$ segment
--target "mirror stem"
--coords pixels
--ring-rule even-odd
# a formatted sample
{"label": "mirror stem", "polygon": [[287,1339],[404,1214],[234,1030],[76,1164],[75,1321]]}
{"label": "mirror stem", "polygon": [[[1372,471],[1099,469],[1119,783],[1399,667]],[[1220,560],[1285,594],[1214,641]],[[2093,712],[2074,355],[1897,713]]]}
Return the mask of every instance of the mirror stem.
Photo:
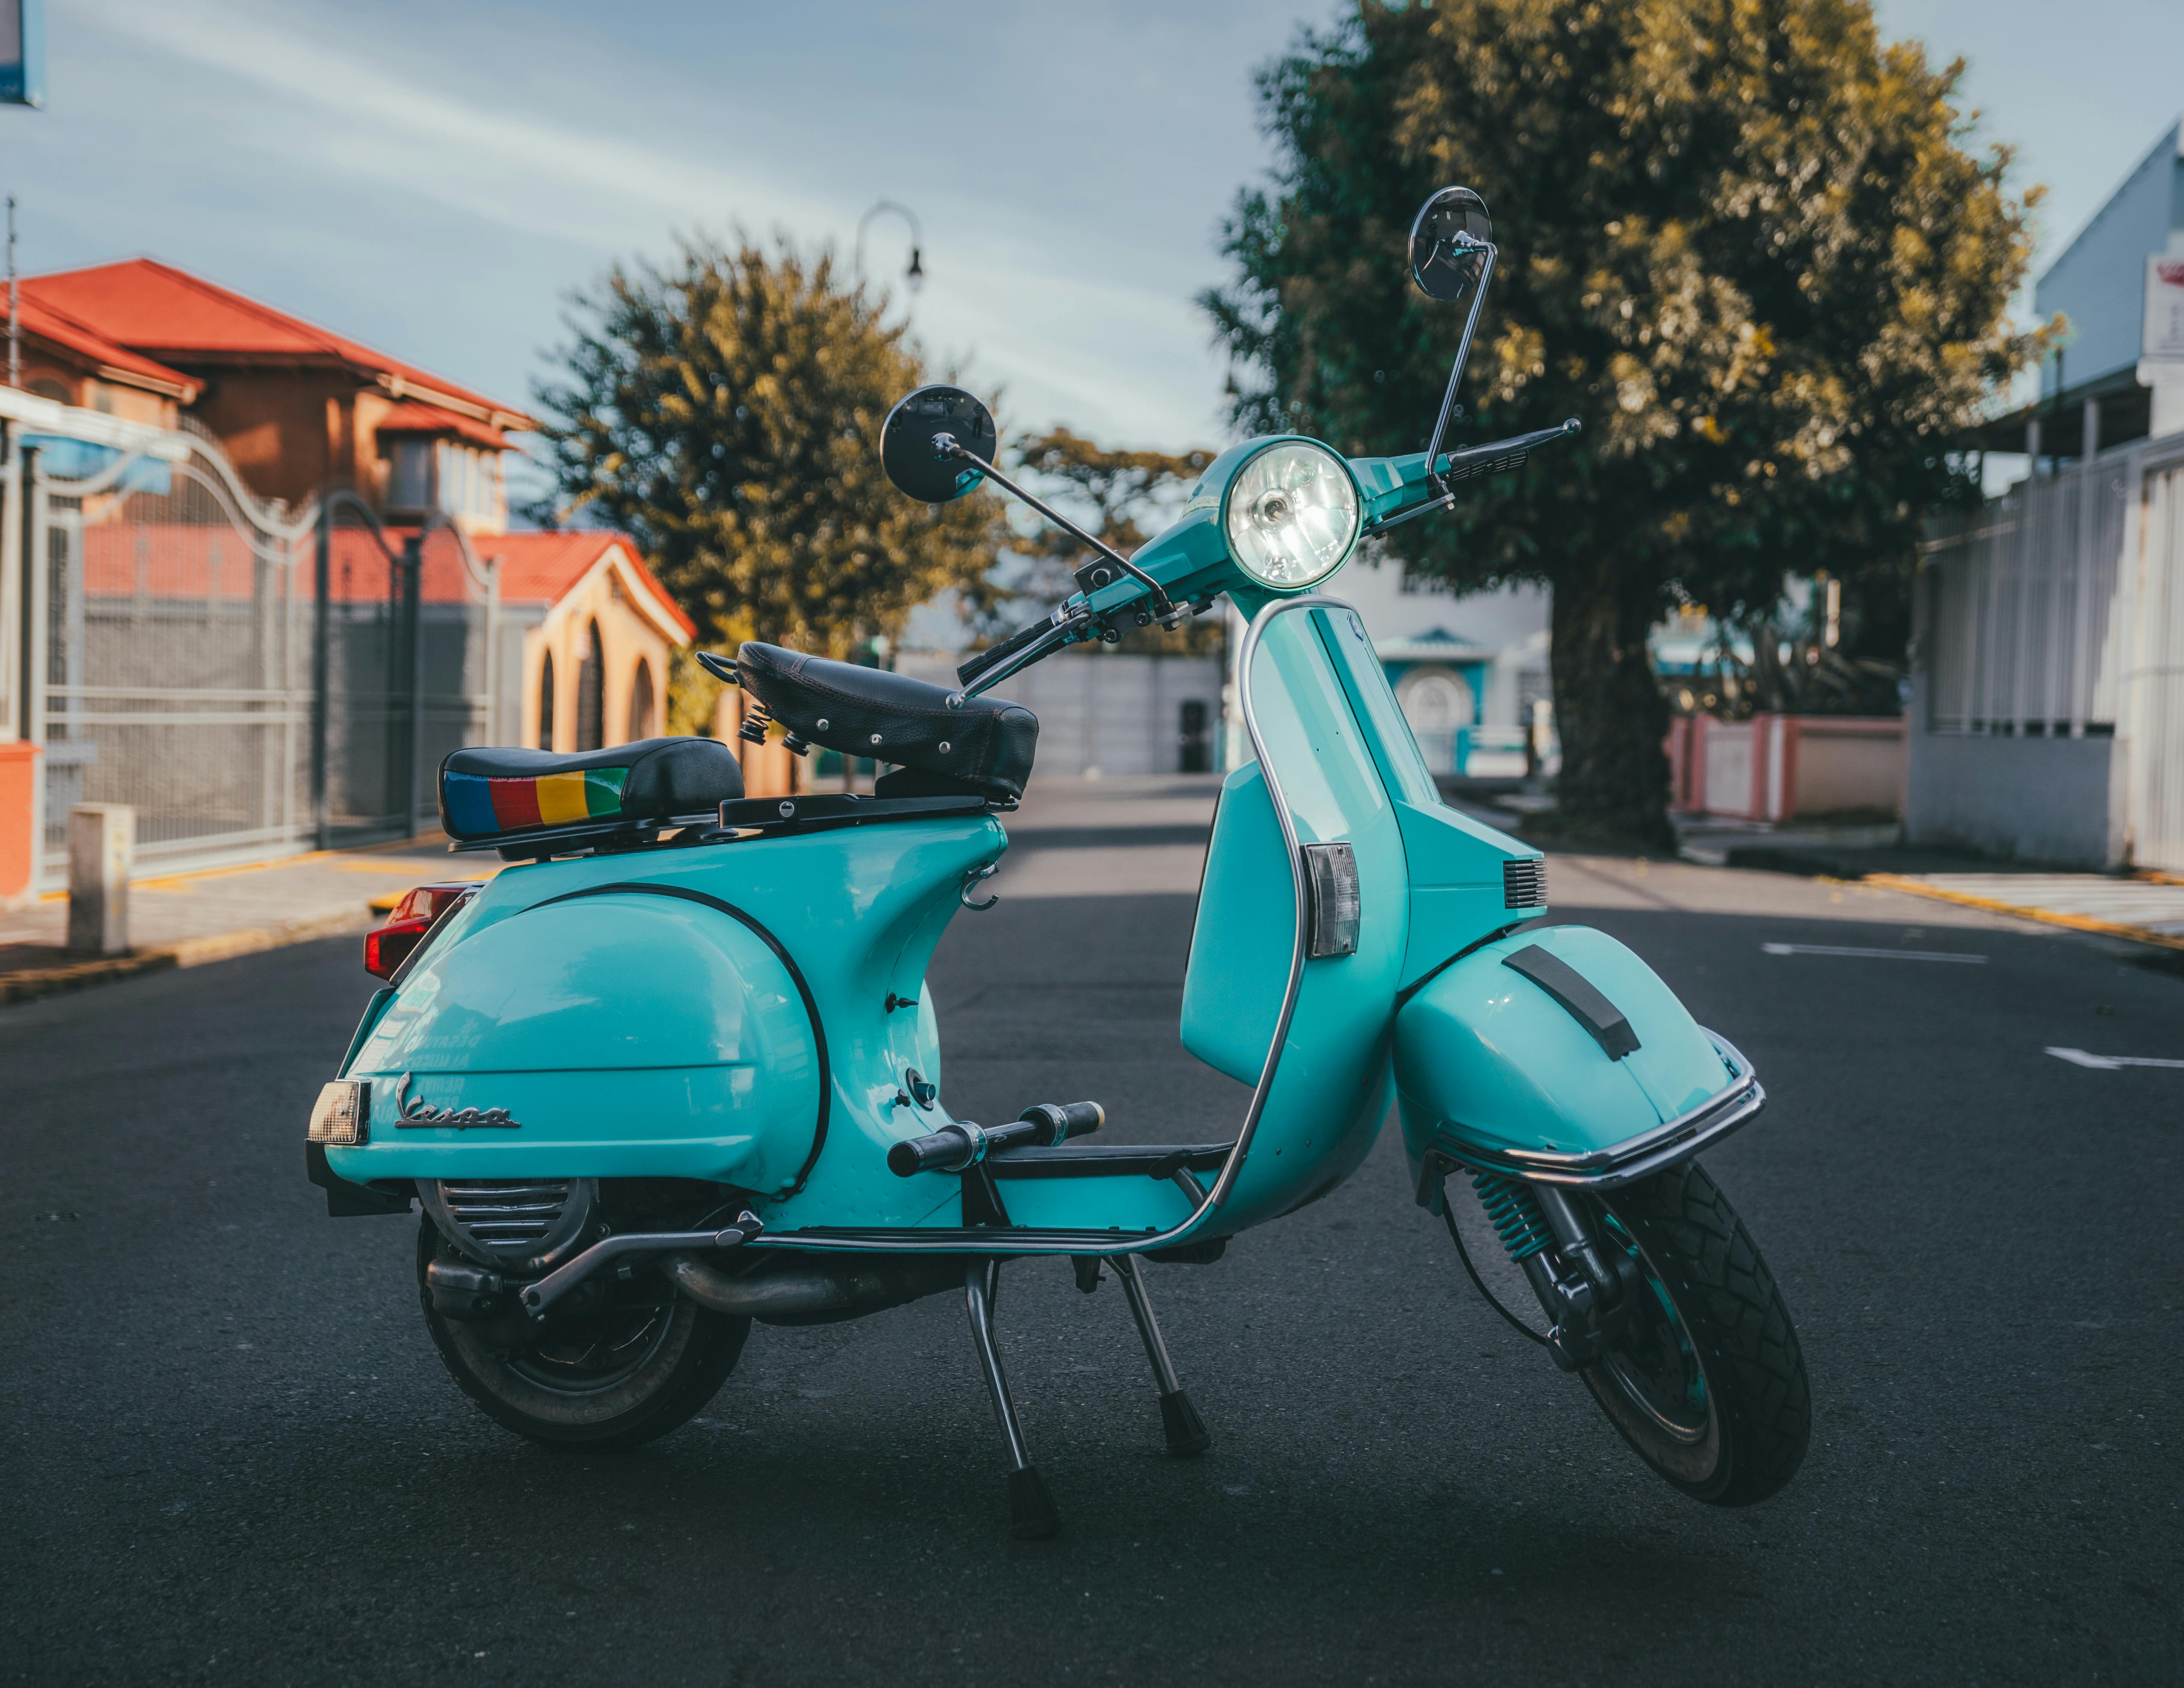
{"label": "mirror stem", "polygon": [[1429,444],[1426,464],[1427,480],[1435,495],[1445,502],[1452,498],[1440,476],[1439,463],[1443,439],[1456,408],[1458,387],[1498,254],[1498,249],[1490,243],[1485,243],[1485,263],[1462,333],[1440,410]]}
{"label": "mirror stem", "polygon": [[1164,618],[1175,615],[1175,607],[1159,583],[1110,545],[1090,534],[1007,478],[992,463],[964,448],[950,434],[942,433],[933,437],[934,453],[943,460],[964,461],[977,468],[1050,522],[1112,561],[1125,573],[1142,583],[1152,594],[1158,616]]}

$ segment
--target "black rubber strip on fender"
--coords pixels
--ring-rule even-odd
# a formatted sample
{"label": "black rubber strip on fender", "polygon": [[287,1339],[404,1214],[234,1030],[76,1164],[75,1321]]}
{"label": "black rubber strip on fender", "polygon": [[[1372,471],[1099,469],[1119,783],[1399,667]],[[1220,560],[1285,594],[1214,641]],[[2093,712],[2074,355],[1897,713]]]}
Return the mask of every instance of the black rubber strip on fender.
{"label": "black rubber strip on fender", "polygon": [[1584,976],[1559,958],[1538,945],[1532,945],[1503,958],[1502,964],[1529,979],[1560,1004],[1597,1042],[1611,1060],[1620,1060],[1642,1046],[1625,1015]]}

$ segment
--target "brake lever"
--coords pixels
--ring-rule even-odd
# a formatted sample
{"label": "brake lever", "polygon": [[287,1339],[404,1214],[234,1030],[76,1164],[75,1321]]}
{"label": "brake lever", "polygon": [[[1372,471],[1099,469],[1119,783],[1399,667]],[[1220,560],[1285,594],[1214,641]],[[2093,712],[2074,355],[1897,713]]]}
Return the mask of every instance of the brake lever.
{"label": "brake lever", "polygon": [[968,663],[957,670],[962,696],[978,696],[1056,649],[1076,641],[1078,632],[1098,619],[1087,608],[1038,631],[1038,635],[1012,651],[1005,645],[985,655],[994,659],[983,669]]}

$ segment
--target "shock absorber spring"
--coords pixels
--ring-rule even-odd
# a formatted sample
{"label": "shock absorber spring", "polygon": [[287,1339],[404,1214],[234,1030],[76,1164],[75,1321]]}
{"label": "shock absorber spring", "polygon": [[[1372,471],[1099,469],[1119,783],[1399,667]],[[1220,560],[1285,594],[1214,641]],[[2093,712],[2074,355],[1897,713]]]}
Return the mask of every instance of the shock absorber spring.
{"label": "shock absorber spring", "polygon": [[1473,1171],[1471,1179],[1489,1219],[1513,1261],[1521,1262],[1550,1246],[1553,1239],[1531,1188],[1523,1181]]}

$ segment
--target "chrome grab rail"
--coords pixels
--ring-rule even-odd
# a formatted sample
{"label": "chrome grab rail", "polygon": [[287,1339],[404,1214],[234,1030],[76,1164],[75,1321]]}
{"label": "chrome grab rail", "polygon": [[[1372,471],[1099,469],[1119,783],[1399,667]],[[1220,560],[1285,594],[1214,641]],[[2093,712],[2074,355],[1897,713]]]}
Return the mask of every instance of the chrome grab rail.
{"label": "chrome grab rail", "polygon": [[1652,1174],[1725,1137],[1758,1115],[1768,1099],[1752,1063],[1733,1044],[1711,1031],[1702,1027],[1732,1074],[1729,1085],[1676,1117],[1606,1148],[1575,1153],[1489,1147],[1437,1132],[1435,1147],[1459,1162],[1481,1171],[1518,1176],[1532,1182],[1574,1188],[1611,1188]]}

